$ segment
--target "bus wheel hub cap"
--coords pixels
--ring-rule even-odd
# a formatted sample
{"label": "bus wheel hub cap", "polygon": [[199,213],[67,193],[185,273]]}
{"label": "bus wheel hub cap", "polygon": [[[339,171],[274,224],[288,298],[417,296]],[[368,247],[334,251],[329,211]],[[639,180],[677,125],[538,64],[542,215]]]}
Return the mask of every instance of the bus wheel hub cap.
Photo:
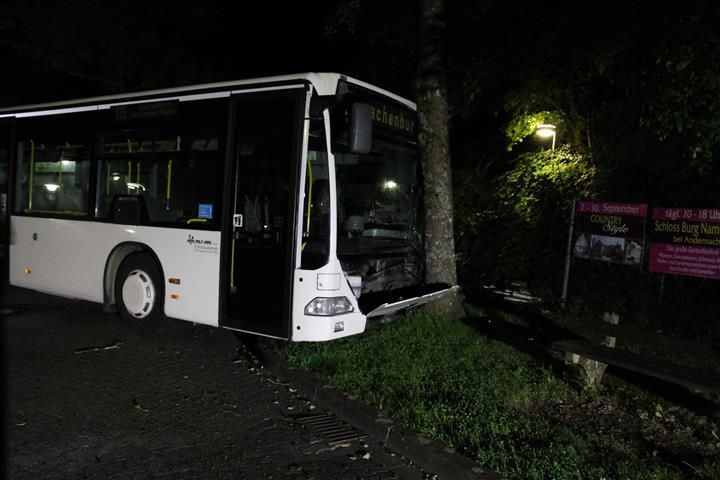
{"label": "bus wheel hub cap", "polygon": [[127,277],[124,282],[122,289],[122,298],[124,306],[130,314],[137,318],[144,318],[151,312],[155,297],[155,290],[149,276],[143,270],[133,270]]}

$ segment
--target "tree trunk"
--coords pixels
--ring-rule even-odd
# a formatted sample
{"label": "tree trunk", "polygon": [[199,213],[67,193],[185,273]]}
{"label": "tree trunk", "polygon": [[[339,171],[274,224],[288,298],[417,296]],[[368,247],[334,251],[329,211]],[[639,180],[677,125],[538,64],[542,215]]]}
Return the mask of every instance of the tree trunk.
{"label": "tree trunk", "polygon": [[[446,82],[442,48],[445,25],[443,17],[443,0],[420,0],[420,54],[416,84],[419,124],[419,143],[424,181],[426,273],[426,282],[455,285],[457,281],[453,228],[453,209],[452,176],[449,149],[448,123],[449,119]],[[464,313],[458,297],[453,293],[428,304],[426,310],[451,318],[461,318]]]}

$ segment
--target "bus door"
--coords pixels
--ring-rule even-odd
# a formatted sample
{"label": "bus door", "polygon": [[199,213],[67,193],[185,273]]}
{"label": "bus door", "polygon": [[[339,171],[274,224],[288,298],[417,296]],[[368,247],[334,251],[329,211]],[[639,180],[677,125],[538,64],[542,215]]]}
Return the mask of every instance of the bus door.
{"label": "bus door", "polygon": [[301,131],[303,110],[301,106],[305,98],[305,89],[297,89],[241,94],[234,97],[235,150],[226,184],[231,183],[229,194],[229,228],[225,228],[226,261],[225,314],[221,321],[224,327],[286,339],[290,337],[292,285],[294,267],[295,215],[297,208],[297,167],[300,162]]}

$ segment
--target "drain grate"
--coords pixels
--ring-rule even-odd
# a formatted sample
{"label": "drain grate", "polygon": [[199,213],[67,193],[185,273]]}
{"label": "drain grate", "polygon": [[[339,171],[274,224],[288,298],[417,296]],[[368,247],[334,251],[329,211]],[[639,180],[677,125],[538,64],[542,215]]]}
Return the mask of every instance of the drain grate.
{"label": "drain grate", "polygon": [[334,446],[345,443],[366,438],[367,434],[357,431],[352,427],[333,416],[328,414],[310,414],[297,416],[296,419],[299,423],[328,439],[329,446]]}

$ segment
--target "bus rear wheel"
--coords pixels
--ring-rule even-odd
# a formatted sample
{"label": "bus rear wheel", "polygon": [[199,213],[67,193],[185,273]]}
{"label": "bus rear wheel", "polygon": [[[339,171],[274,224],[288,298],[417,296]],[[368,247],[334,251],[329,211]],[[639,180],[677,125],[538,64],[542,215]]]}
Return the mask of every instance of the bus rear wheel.
{"label": "bus rear wheel", "polygon": [[126,322],[141,323],[152,322],[161,318],[164,296],[162,276],[155,260],[148,252],[130,254],[121,264],[115,282],[115,299],[120,317]]}

